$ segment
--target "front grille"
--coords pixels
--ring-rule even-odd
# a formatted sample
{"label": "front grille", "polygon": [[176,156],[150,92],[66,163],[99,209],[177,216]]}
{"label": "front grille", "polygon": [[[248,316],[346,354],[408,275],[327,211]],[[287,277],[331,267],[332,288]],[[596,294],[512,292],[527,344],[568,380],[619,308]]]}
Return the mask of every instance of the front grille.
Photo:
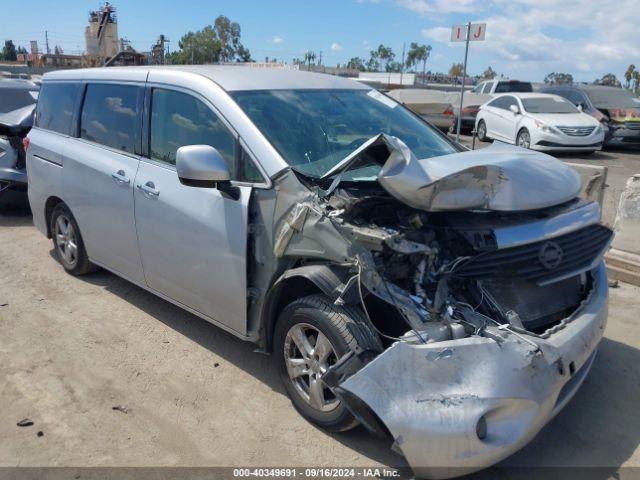
{"label": "front grille", "polygon": [[557,128],[564,133],[569,136],[587,136],[591,134],[595,130],[594,126],[581,127],[559,126]]}
{"label": "front grille", "polygon": [[545,284],[574,273],[584,271],[590,267],[596,258],[600,256],[608,245],[613,235],[610,229],[601,225],[591,225],[576,231],[548,239],[520,246],[502,249],[479,254],[455,269],[454,274],[459,277],[478,279],[501,278],[510,277],[515,279],[534,282],[538,284]]}
{"label": "front grille", "polygon": [[640,130],[640,122],[625,122],[625,128],[631,130]]}

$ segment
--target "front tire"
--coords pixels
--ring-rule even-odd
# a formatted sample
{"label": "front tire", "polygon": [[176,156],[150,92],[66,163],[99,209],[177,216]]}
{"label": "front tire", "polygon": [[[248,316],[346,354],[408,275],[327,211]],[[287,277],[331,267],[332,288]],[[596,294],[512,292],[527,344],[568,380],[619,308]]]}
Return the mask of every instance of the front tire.
{"label": "front tire", "polygon": [[477,136],[479,140],[484,142],[488,141],[486,124],[484,120],[480,120],[478,124],[477,132]]}
{"label": "front tire", "polygon": [[85,274],[95,270],[96,268],[89,260],[80,231],[76,221],[68,207],[64,203],[60,203],[54,207],[51,217],[50,227],[54,248],[56,258],[67,272],[77,276]]}
{"label": "front tire", "polygon": [[525,128],[524,128],[519,131],[517,136],[516,139],[516,145],[522,148],[530,149],[531,143],[531,139],[529,131]]}
{"label": "front tire", "polygon": [[312,295],[294,301],[284,308],[276,325],[274,337],[274,353],[275,361],[285,388],[296,410],[309,421],[327,430],[336,432],[348,430],[356,426],[357,422],[345,406],[322,381],[323,373],[344,355],[359,348],[381,351],[382,346],[379,338],[368,321],[360,311],[354,307],[336,306],[325,295]]}

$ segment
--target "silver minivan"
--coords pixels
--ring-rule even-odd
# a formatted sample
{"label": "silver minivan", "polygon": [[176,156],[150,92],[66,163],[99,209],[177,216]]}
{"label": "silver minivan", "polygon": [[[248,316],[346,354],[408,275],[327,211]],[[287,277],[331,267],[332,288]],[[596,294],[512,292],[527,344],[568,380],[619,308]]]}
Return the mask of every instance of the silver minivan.
{"label": "silver minivan", "polygon": [[607,317],[607,278],[602,259],[613,233],[600,223],[599,204],[579,199],[581,179],[570,167],[548,155],[498,143],[475,152],[455,144],[394,100],[350,79],[297,71],[229,66],[108,68],[52,72],[45,75],[27,148],[28,192],[35,226],[53,241],[56,258],[69,273],[81,276],[101,266],[272,354],[294,407],[311,422],[335,432],[361,424],[376,435],[390,438],[418,476],[446,477],[487,467],[523,447],[570,400],[591,368]]}

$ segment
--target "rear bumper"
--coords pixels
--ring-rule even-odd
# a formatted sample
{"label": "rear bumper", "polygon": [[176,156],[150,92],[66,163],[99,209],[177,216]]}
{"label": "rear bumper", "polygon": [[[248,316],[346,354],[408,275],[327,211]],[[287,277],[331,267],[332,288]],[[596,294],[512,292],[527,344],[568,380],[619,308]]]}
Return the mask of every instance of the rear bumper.
{"label": "rear bumper", "polygon": [[[565,320],[566,325],[546,339],[522,336],[537,344],[538,348],[512,334],[507,334],[500,343],[485,337],[473,337],[424,345],[397,342],[341,384],[341,388],[358,397],[380,418],[395,439],[395,445],[404,455],[417,477],[445,478],[473,472],[489,466],[509,456],[527,444],[569,401],[582,383],[591,366],[606,323],[608,290],[606,270],[602,262],[594,271],[595,283],[591,294],[574,314]],[[480,440],[477,430],[481,418],[486,419],[486,436]]]}
{"label": "rear bumper", "polygon": [[453,123],[453,116],[449,115],[431,114],[421,114],[420,116],[427,121],[437,128],[445,130],[449,128]]}
{"label": "rear bumper", "polygon": [[605,140],[605,145],[610,146],[640,146],[640,129],[631,129],[619,128],[617,129],[611,129],[609,134]]}
{"label": "rear bumper", "polygon": [[26,186],[27,184],[27,175],[26,168],[20,169],[8,168],[0,168],[0,182],[6,182],[12,184],[18,184]]}

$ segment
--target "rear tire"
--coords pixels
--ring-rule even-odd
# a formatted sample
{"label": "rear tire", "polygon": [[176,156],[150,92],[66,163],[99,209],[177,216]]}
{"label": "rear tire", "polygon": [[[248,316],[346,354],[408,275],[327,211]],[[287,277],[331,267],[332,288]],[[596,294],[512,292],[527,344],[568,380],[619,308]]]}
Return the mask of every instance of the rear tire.
{"label": "rear tire", "polygon": [[359,348],[380,351],[382,346],[379,338],[362,312],[355,307],[335,306],[327,296],[318,294],[304,297],[293,302],[284,308],[275,327],[274,340],[274,359],[285,388],[296,410],[309,421],[325,429],[336,432],[348,430],[356,426],[357,422],[345,406],[322,381],[322,376],[326,370],[344,355]]}
{"label": "rear tire", "polygon": [[484,120],[480,120],[478,124],[477,132],[477,136],[479,140],[485,142],[489,140],[487,136],[487,131],[486,124]]}
{"label": "rear tire", "polygon": [[89,261],[81,234],[76,221],[68,207],[63,202],[55,206],[51,215],[50,223],[50,227],[54,248],[56,258],[67,272],[73,275],[79,276],[96,270],[97,267]]}

